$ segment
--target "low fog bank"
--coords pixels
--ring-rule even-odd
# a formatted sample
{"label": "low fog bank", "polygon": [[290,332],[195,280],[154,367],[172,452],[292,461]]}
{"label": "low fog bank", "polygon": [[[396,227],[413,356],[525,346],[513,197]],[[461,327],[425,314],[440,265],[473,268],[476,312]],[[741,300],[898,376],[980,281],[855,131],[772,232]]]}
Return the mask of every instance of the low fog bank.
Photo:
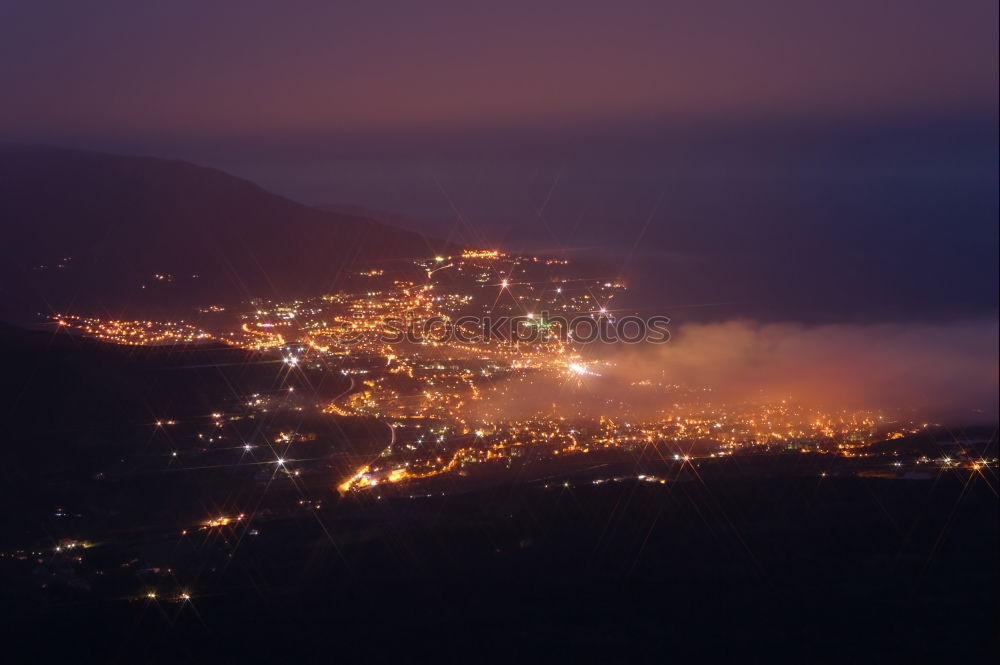
{"label": "low fog bank", "polygon": [[534,381],[531,386],[518,386],[506,404],[490,406],[512,410],[511,416],[541,410],[572,412],[587,408],[618,409],[620,413],[652,416],[675,401],[709,401],[713,403],[785,399],[825,409],[885,409],[956,424],[991,423],[997,422],[998,390],[998,327],[996,319],[936,324],[820,325],[761,323],[744,320],[707,324],[687,324],[672,330],[672,339],[666,344],[622,346],[591,344],[582,350],[594,373],[575,378]]}

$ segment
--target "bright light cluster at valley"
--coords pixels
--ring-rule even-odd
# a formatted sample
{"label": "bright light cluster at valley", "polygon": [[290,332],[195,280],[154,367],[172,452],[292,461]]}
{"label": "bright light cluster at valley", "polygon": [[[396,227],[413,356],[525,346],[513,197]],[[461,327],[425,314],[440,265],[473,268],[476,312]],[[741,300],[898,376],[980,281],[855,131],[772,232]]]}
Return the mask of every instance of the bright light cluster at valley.
{"label": "bright light cluster at valley", "polygon": [[[929,425],[873,410],[825,411],[797,404],[793,396],[782,400],[722,401],[709,386],[685,386],[646,380],[637,383],[660,407],[635,409],[604,383],[609,362],[563,333],[550,319],[581,315],[597,322],[615,319],[615,300],[626,288],[619,280],[584,276],[592,271],[562,259],[510,255],[494,250],[473,250],[450,256],[426,257],[403,266],[369,266],[352,274],[345,285],[333,292],[286,302],[254,300],[239,307],[207,304],[181,321],[113,320],[63,313],[52,318],[59,328],[119,345],[150,346],[220,343],[256,352],[272,363],[277,381],[315,372],[340,375],[348,385],[334,400],[295,392],[290,384],[280,396],[244,395],[242,407],[251,414],[278,408],[312,412],[334,419],[358,419],[380,424],[390,442],[331,483],[343,494],[416,487],[423,479],[541,463],[559,464],[616,453],[652,454],[681,464],[747,452],[795,452],[866,458],[868,444],[917,432]],[[520,316],[521,325],[538,327],[532,340],[444,336],[427,333],[429,321],[447,328],[463,317]],[[248,443],[233,449],[284,474],[297,475],[305,463],[294,456],[294,441],[316,438],[314,433],[284,433],[260,450]],[[531,410],[511,409],[511,402],[532,391],[561,392],[560,400],[537,399]],[[405,341],[389,343],[386,336],[399,330],[400,320],[425,334]],[[599,395],[609,390],[604,413],[574,394]],[[227,516],[206,518],[208,526],[227,525]],[[200,432],[202,442],[215,443],[211,433]],[[221,427],[225,416],[213,413],[212,422]],[[983,459],[956,462],[983,465]],[[943,462],[912,460],[913,465]]]}

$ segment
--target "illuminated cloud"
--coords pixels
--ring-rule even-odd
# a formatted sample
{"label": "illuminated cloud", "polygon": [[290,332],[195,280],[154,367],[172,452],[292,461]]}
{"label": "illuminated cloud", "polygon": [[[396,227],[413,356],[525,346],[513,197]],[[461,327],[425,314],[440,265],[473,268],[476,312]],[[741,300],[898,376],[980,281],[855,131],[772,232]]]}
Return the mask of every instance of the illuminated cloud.
{"label": "illuminated cloud", "polygon": [[704,402],[767,401],[785,399],[825,409],[887,409],[933,417],[988,421],[995,420],[998,375],[997,326],[995,320],[938,324],[805,326],[796,324],[762,324],[745,320],[714,324],[690,324],[677,331],[668,344],[616,347],[593,345],[583,350],[586,358],[599,358],[600,376],[589,375],[576,382],[538,377],[529,385],[515,384],[487,408],[500,408],[506,415],[527,416],[539,410],[566,414],[600,408],[604,414],[654,415],[677,400],[684,401],[684,393],[667,393],[654,387],[658,384],[711,389],[697,397]]}

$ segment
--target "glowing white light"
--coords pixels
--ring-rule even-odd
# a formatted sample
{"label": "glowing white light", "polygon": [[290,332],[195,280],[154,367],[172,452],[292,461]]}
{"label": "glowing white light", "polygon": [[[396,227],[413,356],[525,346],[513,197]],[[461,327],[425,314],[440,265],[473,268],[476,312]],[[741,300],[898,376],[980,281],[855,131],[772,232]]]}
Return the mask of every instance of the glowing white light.
{"label": "glowing white light", "polygon": [[600,376],[597,373],[589,369],[586,365],[576,362],[566,364],[569,372],[578,376]]}

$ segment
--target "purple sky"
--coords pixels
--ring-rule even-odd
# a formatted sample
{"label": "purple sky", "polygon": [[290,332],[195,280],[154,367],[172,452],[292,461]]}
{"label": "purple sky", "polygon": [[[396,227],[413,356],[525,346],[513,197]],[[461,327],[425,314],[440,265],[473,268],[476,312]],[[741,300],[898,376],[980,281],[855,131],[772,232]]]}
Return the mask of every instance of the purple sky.
{"label": "purple sky", "polygon": [[560,250],[624,265],[645,288],[639,302],[681,316],[716,318],[743,316],[787,320],[936,320],[995,315],[997,304],[997,0],[710,0],[473,2],[469,0],[378,1],[20,1],[0,0],[0,139],[184,159],[221,168],[308,204],[345,204],[406,215],[414,228],[454,240],[531,251]]}
{"label": "purple sky", "polygon": [[0,124],[8,134],[64,135],[339,134],[345,132],[465,127],[474,129],[514,124],[563,125],[632,118],[760,117],[977,112],[995,109],[997,97],[997,3],[993,0],[775,0],[749,3],[743,0],[473,2],[462,0],[330,2],[186,1],[164,2],[5,2],[0,3]]}

